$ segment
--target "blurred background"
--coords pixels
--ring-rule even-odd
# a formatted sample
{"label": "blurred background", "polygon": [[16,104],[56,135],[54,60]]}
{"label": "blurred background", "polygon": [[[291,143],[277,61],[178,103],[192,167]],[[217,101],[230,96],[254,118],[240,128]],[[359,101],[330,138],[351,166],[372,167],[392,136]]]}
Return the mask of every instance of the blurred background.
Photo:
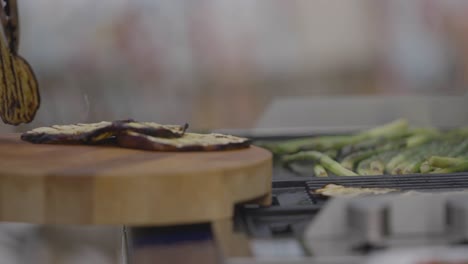
{"label": "blurred background", "polygon": [[294,96],[303,97],[322,95],[463,95],[467,84],[468,42],[468,1],[460,0],[349,0],[288,0],[253,1],[249,0],[104,0],[96,1],[20,0],[19,4],[21,23],[20,52],[33,66],[40,84],[42,103],[35,121],[31,124],[14,127],[1,124],[0,131],[23,131],[30,128],[45,125],[132,118],[163,123],[190,123],[192,129],[249,128],[253,126],[274,98]]}

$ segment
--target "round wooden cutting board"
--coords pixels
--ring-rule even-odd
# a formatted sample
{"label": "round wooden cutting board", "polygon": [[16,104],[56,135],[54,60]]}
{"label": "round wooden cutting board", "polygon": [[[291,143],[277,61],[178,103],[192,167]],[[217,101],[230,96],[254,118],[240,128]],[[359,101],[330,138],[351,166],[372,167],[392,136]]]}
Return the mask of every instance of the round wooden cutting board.
{"label": "round wooden cutting board", "polygon": [[269,204],[271,195],[272,157],[270,152],[254,146],[243,150],[208,152],[189,152],[185,153],[144,151],[107,146],[78,146],[33,144],[21,141],[19,134],[0,135],[0,221],[23,222],[43,224],[95,224],[138,225],[165,225],[204,222],[228,218],[233,215],[234,204],[256,199],[260,202]]}

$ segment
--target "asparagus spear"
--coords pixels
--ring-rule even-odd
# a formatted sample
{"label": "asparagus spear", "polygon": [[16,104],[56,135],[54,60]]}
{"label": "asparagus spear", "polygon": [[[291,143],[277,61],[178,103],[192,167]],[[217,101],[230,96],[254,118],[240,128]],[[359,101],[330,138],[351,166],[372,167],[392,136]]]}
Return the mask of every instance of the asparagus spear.
{"label": "asparagus spear", "polygon": [[317,177],[328,177],[328,173],[325,168],[321,165],[319,164],[315,164],[314,167],[314,175]]}
{"label": "asparagus spear", "polygon": [[429,172],[433,171],[433,167],[430,165],[429,161],[424,161],[420,166],[420,172],[425,174],[427,173],[431,173]]}
{"label": "asparagus spear", "polygon": [[426,151],[422,151],[420,154],[415,156],[403,169],[403,174],[407,174],[416,173],[421,171],[421,166],[426,160],[432,156],[437,155],[446,155],[452,152],[453,148],[460,143],[460,139],[447,139],[439,141],[434,142]]}
{"label": "asparagus spear", "polygon": [[467,151],[468,151],[468,139],[465,139],[447,155],[450,157],[457,157],[463,154]]}
{"label": "asparagus spear", "polygon": [[294,173],[301,176],[310,176],[311,172],[312,171],[313,171],[315,176],[320,177],[326,177],[328,176],[328,172],[323,168],[323,166],[318,163],[313,164],[315,163],[312,161],[299,160],[296,162],[290,162],[286,163],[286,168],[290,170]]}
{"label": "asparagus spear", "polygon": [[382,145],[385,141],[385,143],[389,141],[388,140],[381,138],[370,138],[372,139],[364,140],[355,144],[353,144],[345,146],[341,149],[340,154],[341,157],[345,157],[349,155],[351,155],[356,152],[372,149],[376,147],[377,146]]}
{"label": "asparagus spear", "polygon": [[455,166],[468,160],[467,158],[463,158],[463,157],[459,158],[447,157],[437,156],[433,156],[424,162],[423,162],[420,168],[421,173],[428,173],[433,171],[436,169],[447,168]]}
{"label": "asparagus spear", "polygon": [[361,137],[366,138],[378,138],[380,137],[387,138],[391,137],[397,133],[401,133],[403,131],[407,131],[409,126],[408,121],[405,119],[399,119],[397,120],[392,122],[372,129],[370,129],[359,134]]}
{"label": "asparagus spear", "polygon": [[460,172],[464,172],[468,171],[468,161],[464,161],[466,162],[463,162],[451,167],[439,169],[432,172],[433,173],[438,173],[442,174]]}
{"label": "asparagus spear", "polygon": [[354,170],[356,164],[357,164],[361,161],[366,159],[378,153],[378,150],[370,149],[372,150],[365,150],[356,152],[351,154],[347,156],[341,161],[341,165],[345,168],[350,170]]}
{"label": "asparagus spear", "polygon": [[331,150],[328,150],[324,152],[322,152],[331,158],[334,159],[336,159],[338,155],[338,150],[334,149],[329,149]]}
{"label": "asparagus spear", "polygon": [[450,155],[450,153],[457,153],[464,149],[464,146],[460,146],[466,141],[459,137],[455,137],[448,134],[442,134],[440,135],[436,135],[436,140],[420,147],[417,152],[413,153],[413,155],[409,157],[404,161],[402,162],[391,171],[392,174],[408,174],[420,172],[424,171],[426,172],[431,170],[433,166],[430,164],[423,166],[422,165],[430,156],[437,155]]}
{"label": "asparagus spear", "polygon": [[289,140],[275,143],[263,144],[258,144],[268,149],[275,154],[279,155],[296,153],[296,152],[308,150],[323,151],[331,149],[340,149],[347,145],[356,144],[365,140],[373,138],[389,138],[393,137],[397,134],[408,131],[408,120],[400,119],[385,125],[364,131],[353,135],[343,136],[327,136],[308,138]]}
{"label": "asparagus spear", "polygon": [[[284,158],[283,160],[284,166],[296,174],[303,176],[306,175],[310,175],[310,171],[315,171],[315,167],[321,164],[317,163],[315,164],[309,160],[306,159],[300,160],[299,159],[293,162],[284,161]],[[330,150],[323,153],[333,159],[332,157],[336,157],[338,151],[334,150]],[[326,171],[324,172],[328,175]],[[325,173],[321,173],[322,175]]]}
{"label": "asparagus spear", "polygon": [[395,170],[399,165],[412,156],[416,154],[420,150],[416,147],[412,147],[414,148],[410,148],[403,151],[397,155],[394,156],[386,165],[386,171],[392,174],[395,173]]}
{"label": "asparagus spear", "polygon": [[297,163],[290,163],[285,166],[285,168],[289,170],[295,174],[299,176],[309,176],[311,175],[311,171],[314,171],[315,164],[312,162],[305,163],[303,162],[299,162]]}
{"label": "asparagus spear", "polygon": [[461,127],[454,129],[451,130],[446,133],[450,136],[457,137],[457,136],[462,137],[467,137],[468,135],[468,128],[466,125],[465,127]]}
{"label": "asparagus spear", "polygon": [[442,140],[439,141],[434,141],[427,145],[420,148],[418,152],[414,156],[409,158],[409,159],[398,166],[391,173],[398,174],[408,174],[420,172],[420,167],[423,162],[429,157],[433,155],[445,155],[450,152],[453,148],[453,143]]}
{"label": "asparagus spear", "polygon": [[409,148],[420,146],[436,138],[441,135],[438,132],[434,131],[422,131],[419,133],[417,133],[407,138],[406,146]]}
{"label": "asparagus spear", "polygon": [[337,176],[357,176],[357,174],[343,167],[337,162],[326,155],[320,152],[316,151],[304,151],[289,155],[283,157],[283,162],[288,163],[297,161],[301,161],[310,160],[320,164],[327,170],[331,172]]}
{"label": "asparagus spear", "polygon": [[386,171],[393,174],[398,166],[420,151],[420,147],[428,145],[431,140],[438,138],[440,134],[434,131],[428,130],[430,131],[425,131],[420,134],[413,135],[407,139],[406,146],[407,148],[397,155],[394,156],[386,165]]}
{"label": "asparagus spear", "polygon": [[370,169],[373,173],[375,175],[383,175],[384,173],[385,166],[383,162],[380,160],[375,160],[370,163]]}
{"label": "asparagus spear", "polygon": [[440,168],[446,168],[458,165],[459,164],[468,161],[466,158],[458,158],[448,157],[436,156],[432,156],[428,161],[429,165],[433,167]]}
{"label": "asparagus spear", "polygon": [[369,159],[362,162],[358,165],[357,171],[359,175],[367,176],[376,175],[383,175],[384,173],[384,165],[382,161],[378,159]]}
{"label": "asparagus spear", "polygon": [[412,131],[406,130],[402,130],[400,131],[396,131],[392,134],[388,134],[384,137],[377,137],[364,140],[355,144],[346,146],[341,149],[341,156],[345,157],[352,154],[352,153],[360,151],[380,148],[387,145],[392,144],[396,144],[400,145],[404,143],[406,145],[406,138],[414,134]]}
{"label": "asparagus spear", "polygon": [[385,166],[391,159],[393,157],[398,154],[399,150],[397,149],[393,149],[395,150],[390,150],[380,153],[377,155],[371,157],[359,163],[357,170],[358,174],[361,175],[383,175],[385,172]]}
{"label": "asparagus spear", "polygon": [[358,165],[356,170],[359,175],[367,176],[368,175],[372,175],[373,173],[371,169],[370,170],[370,165],[372,161],[377,159],[377,157],[371,157],[371,158],[361,161]]}
{"label": "asparagus spear", "polygon": [[323,151],[331,149],[338,149],[350,143],[355,139],[351,136],[322,136],[320,137],[304,138],[288,140],[279,142],[267,143],[256,144],[263,147],[277,155],[292,154],[298,152],[302,150],[309,150],[311,149],[319,151]]}
{"label": "asparagus spear", "polygon": [[399,139],[395,140],[387,141],[383,144],[374,147],[370,149],[361,151],[355,152],[343,158],[341,162],[342,166],[348,169],[353,170],[358,163],[372,156],[380,154],[390,150],[400,149],[406,145],[408,139],[402,138],[404,139]]}

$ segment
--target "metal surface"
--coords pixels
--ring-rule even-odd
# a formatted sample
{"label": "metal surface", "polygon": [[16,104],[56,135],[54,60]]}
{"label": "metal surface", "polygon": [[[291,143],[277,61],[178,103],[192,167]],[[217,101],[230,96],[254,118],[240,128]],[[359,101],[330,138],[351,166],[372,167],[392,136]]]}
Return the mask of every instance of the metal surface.
{"label": "metal surface", "polygon": [[[350,187],[361,187],[394,188],[403,191],[414,191],[418,193],[438,193],[458,190],[463,191],[468,189],[468,177],[466,173],[448,175],[420,175],[398,176],[372,176],[321,178],[304,178],[292,180],[274,180],[272,184],[273,192],[273,205],[268,208],[261,208],[257,206],[247,206],[239,211],[243,218],[246,232],[253,237],[297,237],[303,230],[303,223],[311,222],[321,209],[325,207],[330,198],[314,193],[315,189],[322,188],[326,185],[332,183]],[[361,235],[357,240],[374,242],[385,233],[386,223],[382,219],[389,213],[375,201],[364,204],[357,204],[351,208],[350,218],[354,224],[355,231]],[[371,231],[365,228],[375,226]],[[456,215],[457,219],[464,215]]]}
{"label": "metal surface", "polygon": [[[419,197],[427,192],[445,196],[447,191],[460,190],[462,195],[468,188],[468,173],[441,175],[368,176],[315,178],[310,176],[298,177],[276,165],[272,184],[273,190],[273,206],[266,208],[255,206],[244,206],[238,212],[236,222],[243,222],[242,228],[256,244],[255,249],[259,251],[257,261],[268,259],[271,263],[286,263],[300,257],[305,263],[316,263],[319,259],[326,261],[343,257],[362,257],[375,253],[392,246],[407,246],[453,243],[460,243],[465,236],[464,230],[465,218],[464,212],[459,208],[464,206],[464,202],[452,202],[452,219],[452,226],[445,223],[446,214],[450,212],[444,200],[435,198],[429,199],[425,206],[419,206],[417,201],[423,198],[410,198],[414,196]],[[353,187],[372,187],[401,189],[406,195],[400,195],[398,205],[390,207],[377,196],[341,207],[340,212],[320,220],[321,216],[336,207],[337,200],[313,193],[315,189],[323,187],[330,183]],[[303,245],[307,226],[311,225],[317,221],[328,222],[328,230],[333,229],[336,233],[323,234],[310,242],[314,247],[301,248],[302,252],[293,246],[294,242]],[[278,259],[270,260],[277,255],[274,251],[282,243],[291,247],[290,251],[283,253],[291,257],[287,260]],[[404,236],[414,230],[421,232],[433,227],[440,232],[428,233],[426,237],[415,237],[408,239]],[[415,207],[426,212],[427,216],[414,216]],[[329,226],[338,219],[341,221],[339,225]],[[327,230],[326,225],[316,229]],[[449,230],[456,235],[448,236]],[[343,198],[342,204],[348,200]],[[412,201],[405,201],[406,197]]]}
{"label": "metal surface", "polygon": [[320,179],[316,178],[307,181],[307,187],[311,190],[321,188],[327,184],[332,183],[353,187],[368,187],[391,188],[395,188],[404,191],[412,190],[429,191],[458,190],[468,189],[468,173],[453,173],[455,174],[437,175],[424,175],[420,174],[416,175],[403,175],[367,176],[347,177],[325,178]]}
{"label": "metal surface", "polygon": [[[323,256],[356,255],[365,255],[383,249],[387,249],[407,247],[454,245],[462,241],[454,241],[452,234],[457,233],[462,234],[467,232],[468,226],[462,224],[464,212],[463,208],[453,206],[452,216],[462,216],[450,227],[453,232],[447,232],[446,211],[446,203],[452,199],[468,199],[468,194],[437,193],[435,194],[403,195],[391,195],[350,198],[337,198],[332,200],[315,218],[306,229],[303,239],[307,248],[316,255]],[[355,211],[352,217],[347,213],[351,210]],[[365,242],[357,245],[357,241]],[[355,221],[362,221],[360,224]]]}
{"label": "metal surface", "polygon": [[385,204],[377,200],[367,200],[365,201],[350,203],[347,209],[347,213],[348,235],[355,240],[351,242],[356,246],[365,246],[369,245],[378,246],[382,246],[386,235],[388,235],[388,227],[387,223],[388,215],[388,209]]}

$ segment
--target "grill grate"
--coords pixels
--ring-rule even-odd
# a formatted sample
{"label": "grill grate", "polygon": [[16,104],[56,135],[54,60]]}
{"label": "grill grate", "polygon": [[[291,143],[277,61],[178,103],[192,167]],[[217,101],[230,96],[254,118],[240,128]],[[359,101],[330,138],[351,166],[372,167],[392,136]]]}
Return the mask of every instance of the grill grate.
{"label": "grill grate", "polygon": [[449,189],[468,189],[468,173],[456,173],[458,174],[436,175],[425,175],[385,176],[367,176],[347,177],[315,179],[306,182],[306,186],[310,190],[321,188],[327,184],[333,183],[351,187],[369,187],[390,188],[394,188],[404,190],[426,190]]}

